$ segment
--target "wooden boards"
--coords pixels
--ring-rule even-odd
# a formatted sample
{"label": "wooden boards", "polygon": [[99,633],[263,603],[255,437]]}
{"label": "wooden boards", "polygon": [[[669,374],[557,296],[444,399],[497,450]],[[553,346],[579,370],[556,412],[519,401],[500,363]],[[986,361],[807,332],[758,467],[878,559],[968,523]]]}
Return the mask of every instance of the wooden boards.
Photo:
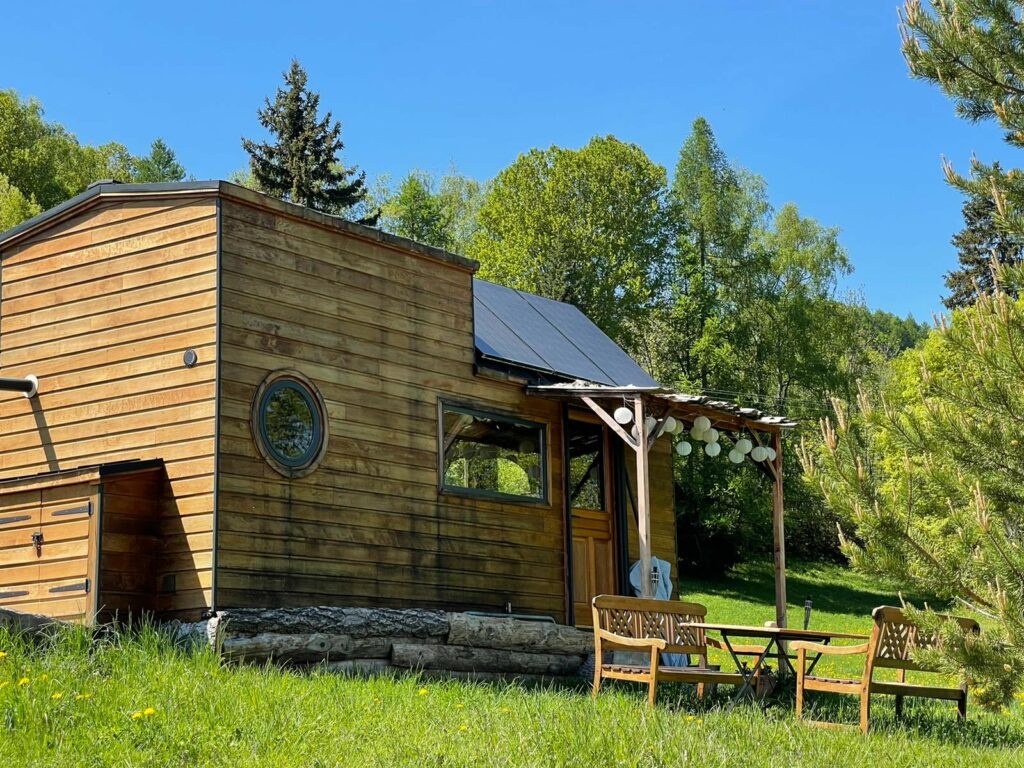
{"label": "wooden boards", "polygon": [[[471,275],[464,266],[444,263],[225,199],[222,203],[222,360],[217,578],[218,608],[288,605],[376,605],[501,610],[510,601],[515,610],[565,617],[560,405],[524,395],[521,386],[482,378],[475,375]],[[548,433],[549,502],[524,504],[438,493],[438,401],[442,400],[498,411],[543,423]],[[328,419],[328,451],[319,468],[304,478],[286,479],[261,459],[253,442],[250,415],[256,388],[271,371],[288,368],[310,377],[325,400]]]}
{"label": "wooden boards", "polygon": [[[166,553],[190,552],[191,561],[172,557],[164,574],[159,560],[148,565],[155,579],[179,575],[177,592],[161,596],[159,607],[170,612],[211,606],[214,420],[217,277],[217,208],[214,200],[197,196],[160,200],[141,198],[103,201],[27,238],[0,254],[0,366],[8,376],[39,376],[39,396],[31,400],[5,393],[0,399],[0,480],[123,460],[161,458],[166,462],[169,502],[163,509],[159,525]],[[195,349],[199,362],[193,369],[182,364],[185,349]],[[133,588],[125,575],[117,589]]]}
{"label": "wooden boards", "polygon": [[96,610],[97,524],[98,497],[93,486],[86,483],[20,491],[0,498],[0,607],[69,621],[92,622]]}

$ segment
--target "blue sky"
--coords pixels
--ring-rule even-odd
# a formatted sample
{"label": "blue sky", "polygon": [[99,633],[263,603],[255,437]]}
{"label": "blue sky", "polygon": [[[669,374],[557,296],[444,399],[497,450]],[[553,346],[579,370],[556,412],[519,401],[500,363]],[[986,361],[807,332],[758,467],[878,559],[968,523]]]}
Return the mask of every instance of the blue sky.
{"label": "blue sky", "polygon": [[910,79],[900,54],[895,0],[846,2],[677,0],[673,2],[476,2],[276,3],[254,0],[247,3],[17,3],[3,11],[4,45],[0,47],[0,86],[39,98],[51,120],[60,121],[87,143],[119,140],[138,153],[162,135],[195,178],[223,178],[246,163],[239,137],[260,135],[254,111],[277,86],[292,57],[300,58],[325,106],[343,121],[347,160],[375,175],[399,177],[413,167],[442,174],[453,162],[462,172],[485,180],[533,146],[581,146],[593,135],[611,134],[639,145],[671,170],[694,117],[705,115],[732,161],[767,178],[772,203],[796,202],[804,214],[838,227],[856,270],[847,287],[862,291],[869,305],[924,320],[941,307],[942,276],[957,260],[948,239],[960,228],[961,196],[944,184],[939,160],[943,154],[964,170],[972,154],[1010,166],[1021,163],[993,124],[971,125],[955,117],[951,104],[935,87]]}

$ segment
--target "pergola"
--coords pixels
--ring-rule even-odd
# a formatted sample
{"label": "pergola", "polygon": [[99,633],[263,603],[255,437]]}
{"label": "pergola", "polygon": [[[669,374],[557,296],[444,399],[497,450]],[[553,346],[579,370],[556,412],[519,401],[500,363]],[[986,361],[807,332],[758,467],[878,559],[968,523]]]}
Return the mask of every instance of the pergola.
{"label": "pergola", "polygon": [[[615,387],[583,381],[529,386],[528,393],[549,398],[580,402],[592,411],[636,454],[636,500],[639,550],[642,573],[642,596],[652,597],[652,567],[649,462],[649,451],[656,439],[663,434],[669,415],[689,428],[701,415],[710,420],[712,427],[728,436],[734,443],[742,437],[748,437],[755,446],[772,447],[775,457],[755,462],[750,453],[744,456],[773,482],[773,538],[776,616],[777,626],[786,627],[786,599],[783,476],[781,430],[795,427],[796,423],[785,417],[765,415],[758,410],[711,398],[678,393],[659,387]],[[632,412],[633,429],[623,426],[613,416],[614,409],[628,406]]]}

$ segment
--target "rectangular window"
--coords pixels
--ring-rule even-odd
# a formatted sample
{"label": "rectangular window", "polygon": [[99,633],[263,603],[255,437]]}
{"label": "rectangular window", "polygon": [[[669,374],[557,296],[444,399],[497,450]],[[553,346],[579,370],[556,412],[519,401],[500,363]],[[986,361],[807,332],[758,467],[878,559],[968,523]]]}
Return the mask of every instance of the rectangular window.
{"label": "rectangular window", "polygon": [[497,414],[443,403],[441,423],[442,449],[442,489],[482,496],[530,501],[546,501],[547,470],[546,461],[545,430],[543,425]]}

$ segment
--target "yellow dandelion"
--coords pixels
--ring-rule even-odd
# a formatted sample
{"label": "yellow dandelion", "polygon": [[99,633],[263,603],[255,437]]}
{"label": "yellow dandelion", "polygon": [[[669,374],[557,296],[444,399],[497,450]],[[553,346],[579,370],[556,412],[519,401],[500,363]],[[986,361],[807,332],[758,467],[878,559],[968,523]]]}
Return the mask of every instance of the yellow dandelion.
{"label": "yellow dandelion", "polygon": [[691,715],[688,715],[686,718],[687,721],[690,722],[694,721],[696,719],[695,716]]}
{"label": "yellow dandelion", "polygon": [[499,711],[503,714],[509,714],[511,711],[511,709],[507,707],[502,707]]}
{"label": "yellow dandelion", "polygon": [[63,692],[55,692],[51,695],[51,699],[57,701],[55,700],[60,700],[63,696]]}
{"label": "yellow dandelion", "polygon": [[134,721],[140,720],[143,716],[142,712],[141,711],[137,711],[132,713],[130,717]]}
{"label": "yellow dandelion", "polygon": [[4,680],[6,681],[0,681],[0,689],[2,689],[9,685],[9,681]]}
{"label": "yellow dandelion", "polygon": [[420,688],[418,692],[419,697],[420,696],[424,696],[428,695],[428,690],[425,688]]}
{"label": "yellow dandelion", "polygon": [[87,700],[91,698],[91,693],[80,693],[75,696],[76,701],[82,701]]}
{"label": "yellow dandelion", "polygon": [[4,651],[0,651],[0,660],[2,660],[4,658],[8,655],[7,652]]}
{"label": "yellow dandelion", "polygon": [[696,721],[697,724],[702,724],[703,720],[699,718]]}
{"label": "yellow dandelion", "polygon": [[462,703],[456,703],[455,706],[458,709],[462,709],[464,708],[464,704]]}
{"label": "yellow dandelion", "polygon": [[49,680],[50,679],[49,675],[44,673],[45,674],[40,675],[39,680],[39,681],[44,682]]}
{"label": "yellow dandelion", "polygon": [[152,707],[148,707],[143,710],[143,715],[146,717],[150,717],[156,715],[156,710]]}
{"label": "yellow dandelion", "polygon": [[18,686],[25,686],[29,685],[31,681],[28,677],[23,677],[18,680]]}
{"label": "yellow dandelion", "polygon": [[463,724],[459,726],[459,731],[462,732],[468,731],[468,726],[467,724]]}

